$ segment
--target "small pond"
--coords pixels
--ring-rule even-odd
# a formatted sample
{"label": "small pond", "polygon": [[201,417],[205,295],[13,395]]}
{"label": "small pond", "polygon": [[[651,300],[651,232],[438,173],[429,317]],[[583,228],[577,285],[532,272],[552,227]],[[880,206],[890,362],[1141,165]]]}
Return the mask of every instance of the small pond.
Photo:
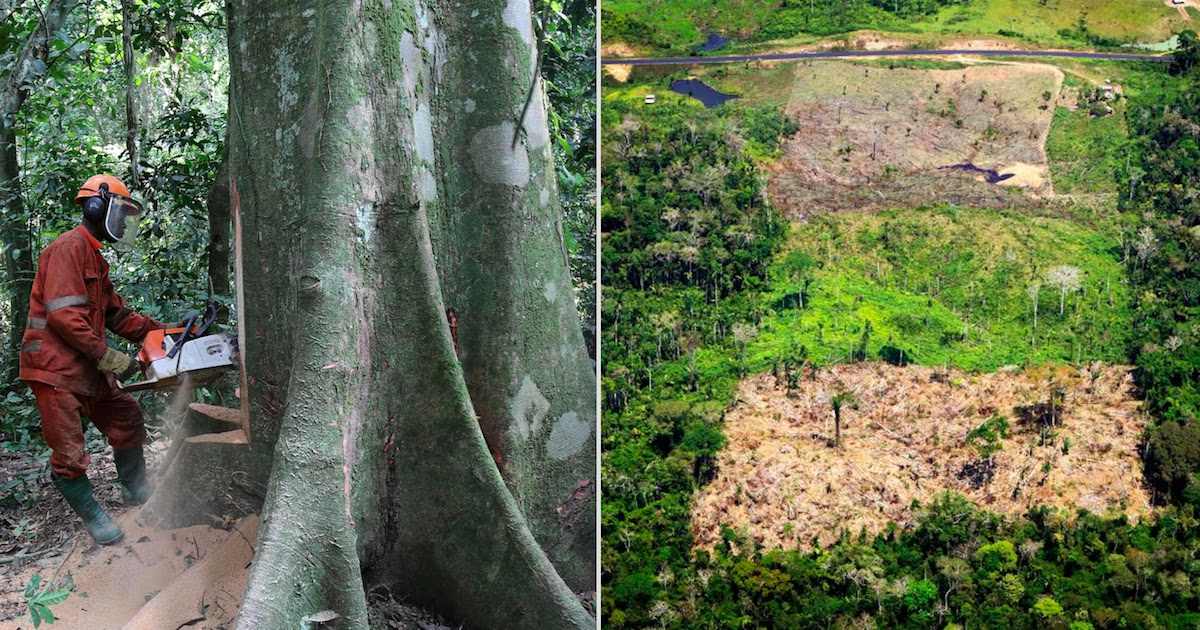
{"label": "small pond", "polygon": [[732,40],[722,37],[716,33],[708,32],[706,42],[692,49],[692,52],[709,52],[717,50],[727,45]]}
{"label": "small pond", "polygon": [[697,79],[683,79],[672,82],[670,86],[671,91],[700,100],[707,108],[711,108],[733,99],[740,98],[736,95],[726,94],[720,92]]}

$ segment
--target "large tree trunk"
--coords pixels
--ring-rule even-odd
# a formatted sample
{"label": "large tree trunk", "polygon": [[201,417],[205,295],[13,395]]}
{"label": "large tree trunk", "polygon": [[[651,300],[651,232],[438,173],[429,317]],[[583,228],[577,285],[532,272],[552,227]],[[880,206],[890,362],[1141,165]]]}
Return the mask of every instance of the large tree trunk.
{"label": "large tree trunk", "polygon": [[[183,482],[158,501],[192,509],[201,498],[250,497],[261,490],[252,480],[266,479],[262,526],[239,628],[292,628],[303,615],[333,609],[346,629],[366,627],[365,587],[380,586],[474,628],[582,628],[596,625],[575,594],[595,591],[595,379],[575,311],[562,235],[542,90],[515,132],[536,61],[528,0],[388,0],[305,2],[234,0],[230,5],[231,90],[229,164],[233,210],[244,215],[246,367],[251,378],[252,447],[217,447],[217,463],[198,445],[182,452],[169,477]],[[206,475],[199,485],[184,472]]]}
{"label": "large tree trunk", "polygon": [[0,86],[0,209],[4,212],[0,224],[0,251],[3,255],[9,293],[8,316],[9,331],[3,351],[4,383],[15,383],[18,369],[18,353],[27,320],[30,294],[35,273],[31,237],[20,188],[20,174],[15,129],[16,117],[24,103],[33,84],[46,70],[45,60],[50,43],[65,23],[67,17],[77,4],[77,0],[54,0],[45,7],[38,22],[13,62],[9,74]]}

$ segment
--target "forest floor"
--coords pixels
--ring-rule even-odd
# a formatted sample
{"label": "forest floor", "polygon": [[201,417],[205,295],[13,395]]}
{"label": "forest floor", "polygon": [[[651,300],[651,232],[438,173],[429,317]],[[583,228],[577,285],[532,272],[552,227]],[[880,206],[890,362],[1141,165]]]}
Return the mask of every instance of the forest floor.
{"label": "forest floor", "polygon": [[[0,509],[0,521],[10,530],[19,525],[23,534],[1,550],[11,561],[0,566],[0,630],[32,629],[23,591],[35,573],[54,585],[50,589],[67,588],[73,592],[63,603],[50,607],[57,618],[54,628],[77,629],[121,628],[144,608],[152,608],[157,618],[139,627],[154,628],[177,627],[185,622],[195,622],[194,628],[228,628],[237,616],[257,528],[257,519],[165,530],[154,529],[142,521],[139,508],[124,508],[116,486],[116,474],[109,448],[94,454],[89,472],[98,502],[118,521],[126,535],[119,544],[104,547],[94,544],[63,498],[46,483],[46,491],[30,509],[7,507]],[[7,453],[2,466],[14,475],[27,473],[34,464],[25,454]],[[154,470],[167,451],[167,439],[147,444],[148,468]],[[186,595],[178,586],[193,586],[200,574],[205,574],[204,587]],[[211,555],[223,560],[220,567],[204,560]],[[183,620],[171,627],[168,617]],[[175,615],[161,616],[167,609]]]}
{"label": "forest floor", "polygon": [[873,210],[897,207],[916,207],[935,197],[944,202],[978,208],[1004,208],[1021,203],[1026,195],[1013,195],[1008,188],[1020,188],[1031,198],[1053,196],[1045,148],[1064,74],[1052,65],[1019,63],[919,68],[830,62],[796,65],[790,96],[785,109],[800,125],[799,131],[783,143],[783,157],[769,166],[769,192],[778,209],[791,219],[804,219],[814,211]]}
{"label": "forest floor", "polygon": [[[12,505],[0,506],[0,532],[21,534],[0,538],[0,630],[32,630],[24,590],[36,574],[51,585],[48,590],[67,589],[72,592],[65,601],[50,607],[57,619],[54,630],[114,630],[118,629],[173,630],[182,627],[198,630],[223,630],[233,627],[239,611],[248,576],[259,524],[256,514],[240,519],[214,517],[212,524],[160,530],[143,521],[140,508],[124,508],[117,489],[115,469],[109,447],[102,452],[94,453],[89,469],[98,502],[112,515],[126,534],[120,544],[97,546],[62,497],[45,482],[44,493],[28,508]],[[373,593],[370,602],[371,627],[407,630],[449,630],[437,617],[398,602],[386,593]],[[20,478],[37,472],[40,466],[29,454],[0,451],[0,478]],[[148,469],[155,472],[169,448],[168,438],[147,443]]]}
{"label": "forest floor", "polygon": [[[877,362],[828,367],[806,376],[790,395],[777,385],[774,375],[762,374],[743,381],[723,426],[728,443],[719,456],[717,477],[698,494],[691,523],[698,546],[710,548],[721,540],[721,527],[728,526],[767,548],[808,548],[834,544],[842,534],[881,533],[892,522],[904,529],[916,521],[915,502],[928,503],[937,493],[957,492],[990,511],[1014,518],[1041,504],[1073,513],[1079,508],[1103,515],[1122,512],[1135,520],[1151,511],[1151,500],[1144,487],[1138,447],[1146,420],[1134,395],[1128,367],[1096,363],[1084,368],[1005,369],[984,374],[917,366],[899,367]],[[1024,420],[1058,387],[1066,388],[1065,406],[1057,426],[1042,428]],[[834,431],[830,399],[839,392],[851,392],[857,405],[843,409],[841,447],[830,446]]]}

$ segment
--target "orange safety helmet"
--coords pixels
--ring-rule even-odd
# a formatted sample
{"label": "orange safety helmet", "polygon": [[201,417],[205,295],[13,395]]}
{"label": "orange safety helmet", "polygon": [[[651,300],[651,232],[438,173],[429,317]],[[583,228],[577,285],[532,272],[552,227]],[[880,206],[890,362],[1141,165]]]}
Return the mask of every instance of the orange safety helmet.
{"label": "orange safety helmet", "polygon": [[82,185],[74,200],[77,205],[81,205],[88,198],[100,195],[100,188],[101,184],[108,184],[108,192],[120,195],[124,197],[130,197],[130,193],[127,187],[121,180],[114,176],[103,174],[99,174],[91,177]]}

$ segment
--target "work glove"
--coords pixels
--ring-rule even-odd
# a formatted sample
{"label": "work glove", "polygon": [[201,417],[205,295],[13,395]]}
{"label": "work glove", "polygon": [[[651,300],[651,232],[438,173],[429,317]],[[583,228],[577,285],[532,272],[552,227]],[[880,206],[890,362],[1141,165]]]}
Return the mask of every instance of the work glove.
{"label": "work glove", "polygon": [[136,374],[140,367],[133,357],[112,348],[107,348],[104,354],[99,361],[99,368],[104,371],[114,374],[118,380],[124,381],[130,378]]}

